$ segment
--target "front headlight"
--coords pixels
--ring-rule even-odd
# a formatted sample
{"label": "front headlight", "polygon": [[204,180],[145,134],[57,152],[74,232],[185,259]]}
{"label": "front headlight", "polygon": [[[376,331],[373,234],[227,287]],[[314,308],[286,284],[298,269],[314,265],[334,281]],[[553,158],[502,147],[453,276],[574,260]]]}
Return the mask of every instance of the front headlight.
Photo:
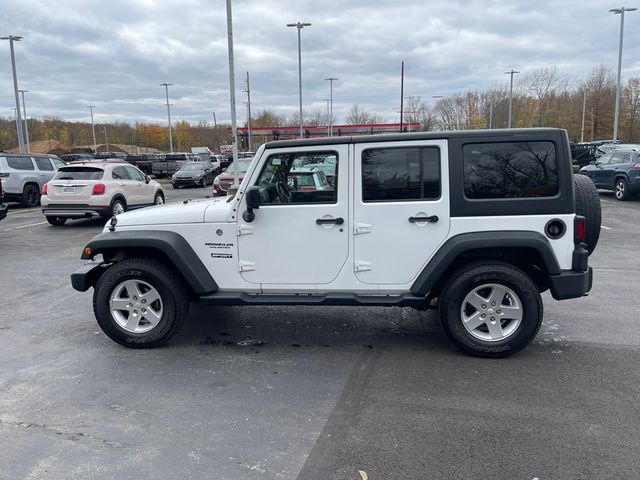
{"label": "front headlight", "polygon": [[213,185],[220,185],[220,180],[218,176],[216,176],[213,183],[215,184]]}

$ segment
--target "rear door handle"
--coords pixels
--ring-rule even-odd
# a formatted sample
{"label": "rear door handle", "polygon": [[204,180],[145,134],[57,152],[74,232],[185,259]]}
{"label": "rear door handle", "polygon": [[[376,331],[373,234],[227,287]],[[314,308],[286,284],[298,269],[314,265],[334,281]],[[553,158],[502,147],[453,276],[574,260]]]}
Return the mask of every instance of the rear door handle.
{"label": "rear door handle", "polygon": [[341,217],[337,217],[339,218],[320,218],[316,219],[316,224],[320,225],[329,224],[334,224],[341,225],[344,223],[344,219]]}
{"label": "rear door handle", "polygon": [[436,214],[431,216],[422,216],[418,217],[416,216],[412,216],[408,219],[410,223],[424,223],[422,222],[434,223],[438,222],[439,218]]}

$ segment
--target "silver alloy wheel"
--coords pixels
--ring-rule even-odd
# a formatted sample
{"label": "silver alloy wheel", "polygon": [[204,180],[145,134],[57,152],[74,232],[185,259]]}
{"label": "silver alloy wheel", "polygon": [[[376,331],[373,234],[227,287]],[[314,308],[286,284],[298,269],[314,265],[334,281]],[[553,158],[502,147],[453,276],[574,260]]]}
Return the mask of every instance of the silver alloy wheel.
{"label": "silver alloy wheel", "polygon": [[164,204],[164,198],[161,194],[157,194],[154,202],[156,205],[160,205]]}
{"label": "silver alloy wheel", "polygon": [[112,208],[112,214],[114,215],[118,215],[125,212],[125,209],[123,204],[120,200],[116,200],[113,205]]}
{"label": "silver alloy wheel", "polygon": [[624,181],[620,180],[616,182],[615,195],[617,199],[621,199],[624,197],[625,193],[625,186]]}
{"label": "silver alloy wheel", "polygon": [[163,315],[163,304],[159,292],[148,283],[140,280],[131,279],[121,283],[112,291],[109,302],[110,310],[112,317],[121,328],[128,332],[138,334],[147,333],[158,325]]}
{"label": "silver alloy wheel", "polygon": [[495,342],[503,340],[512,335],[518,329],[523,317],[523,310],[522,303],[514,291],[504,285],[491,283],[480,285],[467,294],[462,303],[461,310],[461,316],[462,324],[469,334],[478,339],[489,342]]}

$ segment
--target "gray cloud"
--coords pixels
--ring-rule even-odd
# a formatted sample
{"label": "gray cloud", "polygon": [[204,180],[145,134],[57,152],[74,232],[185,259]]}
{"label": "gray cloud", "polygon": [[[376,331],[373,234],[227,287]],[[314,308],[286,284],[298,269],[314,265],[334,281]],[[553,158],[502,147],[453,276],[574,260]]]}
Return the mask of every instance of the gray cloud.
{"label": "gray cloud", "polygon": [[[554,64],[577,82],[599,63],[616,68],[619,17],[606,12],[615,6],[593,1],[431,1],[308,1],[245,0],[233,2],[238,118],[244,120],[244,74],[250,71],[254,113],[266,107],[290,116],[297,109],[297,58],[296,31],[284,25],[299,20],[314,24],[302,31],[304,108],[324,108],[323,100],[329,96],[328,75],[340,78],[334,85],[334,110],[339,121],[353,103],[359,103],[390,121],[397,120],[400,62],[406,61],[405,93],[429,99],[433,95],[448,95],[464,89],[481,89],[506,81],[504,72],[513,67],[525,74],[529,70]],[[30,116],[53,115],[67,119],[87,120],[87,104],[95,104],[99,120],[143,120],[164,121],[164,93],[160,83],[169,81],[173,116],[177,120],[210,121],[215,110],[219,121],[229,121],[229,107],[225,2],[221,0],[183,0],[179,1],[119,0],[105,2],[74,0],[51,2],[31,0],[3,0],[0,33],[25,36],[16,48],[20,87],[29,90],[27,105]],[[626,15],[624,77],[640,75],[640,11]],[[0,115],[10,115],[13,97],[8,44],[0,44]]]}

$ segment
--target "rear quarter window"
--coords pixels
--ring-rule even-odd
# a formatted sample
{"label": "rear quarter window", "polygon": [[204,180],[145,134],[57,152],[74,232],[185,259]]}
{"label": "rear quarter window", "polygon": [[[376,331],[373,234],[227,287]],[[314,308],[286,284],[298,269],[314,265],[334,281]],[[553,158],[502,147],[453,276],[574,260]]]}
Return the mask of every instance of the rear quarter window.
{"label": "rear quarter window", "polygon": [[34,166],[32,161],[30,157],[7,157],[7,165],[11,168],[17,170],[34,170]]}
{"label": "rear quarter window", "polygon": [[104,173],[102,169],[87,167],[66,167],[58,171],[58,172],[54,178],[56,180],[98,180],[102,179]]}
{"label": "rear quarter window", "polygon": [[463,146],[464,190],[465,197],[471,199],[496,199],[546,197],[551,197],[559,194],[558,161],[554,142],[533,141],[531,142],[511,142],[467,144]]}

